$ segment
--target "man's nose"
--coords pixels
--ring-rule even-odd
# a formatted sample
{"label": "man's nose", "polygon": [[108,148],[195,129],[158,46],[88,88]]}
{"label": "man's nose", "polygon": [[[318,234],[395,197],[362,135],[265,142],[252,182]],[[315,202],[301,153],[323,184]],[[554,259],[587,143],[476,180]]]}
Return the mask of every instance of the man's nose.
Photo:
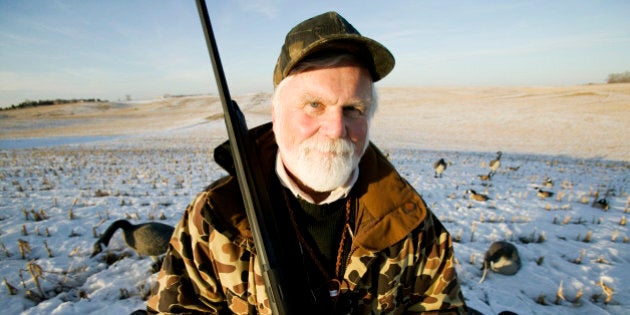
{"label": "man's nose", "polygon": [[346,136],[346,124],[342,109],[338,110],[335,110],[328,113],[327,114],[322,122],[322,128],[326,136],[332,139],[342,138]]}

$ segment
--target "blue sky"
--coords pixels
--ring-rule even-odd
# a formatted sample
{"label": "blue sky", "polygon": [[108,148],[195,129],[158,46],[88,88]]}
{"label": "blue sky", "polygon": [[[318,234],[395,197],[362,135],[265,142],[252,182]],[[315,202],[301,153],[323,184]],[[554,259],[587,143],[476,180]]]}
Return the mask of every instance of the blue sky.
{"label": "blue sky", "polygon": [[[234,94],[272,90],[272,71],[286,32],[300,21],[326,11],[337,10],[363,34],[378,40],[390,49],[396,58],[397,65],[392,73],[379,84],[383,86],[453,86],[568,85],[604,82],[609,74],[630,71],[630,1],[551,1],[547,0],[517,1],[333,1],[237,0],[229,1],[207,0],[229,87]],[[0,0],[0,106],[7,106],[29,100],[64,98],[100,98],[115,101],[129,96],[133,99],[153,98],[168,94],[216,93],[216,86],[194,0],[111,0],[107,1],[85,0]]]}

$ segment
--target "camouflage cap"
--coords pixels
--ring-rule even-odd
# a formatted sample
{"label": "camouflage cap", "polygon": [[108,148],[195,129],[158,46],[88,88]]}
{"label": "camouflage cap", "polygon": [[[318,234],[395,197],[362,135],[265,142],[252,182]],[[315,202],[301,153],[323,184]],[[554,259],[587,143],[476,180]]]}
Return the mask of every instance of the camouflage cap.
{"label": "camouflage cap", "polygon": [[350,53],[360,58],[369,69],[375,82],[383,78],[393,69],[395,61],[393,56],[386,47],[374,40],[363,36],[344,18],[336,12],[327,12],[304,21],[292,28],[286,36],[284,45],[282,47],[274,72],[274,86],[278,85],[300,61],[316,53],[327,51],[342,51]]}

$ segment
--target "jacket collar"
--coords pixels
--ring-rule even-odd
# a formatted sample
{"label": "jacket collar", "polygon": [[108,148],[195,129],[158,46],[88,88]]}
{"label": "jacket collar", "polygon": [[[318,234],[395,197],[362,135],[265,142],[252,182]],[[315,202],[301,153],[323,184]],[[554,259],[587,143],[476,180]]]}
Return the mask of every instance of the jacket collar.
{"label": "jacket collar", "polygon": [[357,214],[355,240],[358,246],[368,251],[378,251],[388,247],[400,241],[423,221],[427,213],[425,203],[406,180],[402,178],[385,156],[371,143],[359,164],[360,174],[354,192],[359,198],[359,206]]}

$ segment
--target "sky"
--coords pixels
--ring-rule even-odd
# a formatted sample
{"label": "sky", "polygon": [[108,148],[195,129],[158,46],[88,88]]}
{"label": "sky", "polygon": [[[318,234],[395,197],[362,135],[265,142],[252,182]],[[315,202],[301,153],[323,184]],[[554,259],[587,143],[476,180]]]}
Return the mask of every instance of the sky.
{"label": "sky", "polygon": [[[604,83],[609,74],[630,71],[630,1],[553,1],[543,0],[521,1],[417,1],[408,0],[370,1],[208,0],[207,4],[229,88],[233,95],[273,91],[272,72],[286,32],[301,21],[327,11],[336,10],[363,34],[385,44],[396,58],[396,66],[390,75],[379,82],[379,86],[547,86]],[[26,100],[86,98],[100,98],[112,101],[149,99],[163,96],[216,93],[216,86],[195,0],[113,0],[107,1],[85,0],[0,0],[0,107],[16,105]]]}

